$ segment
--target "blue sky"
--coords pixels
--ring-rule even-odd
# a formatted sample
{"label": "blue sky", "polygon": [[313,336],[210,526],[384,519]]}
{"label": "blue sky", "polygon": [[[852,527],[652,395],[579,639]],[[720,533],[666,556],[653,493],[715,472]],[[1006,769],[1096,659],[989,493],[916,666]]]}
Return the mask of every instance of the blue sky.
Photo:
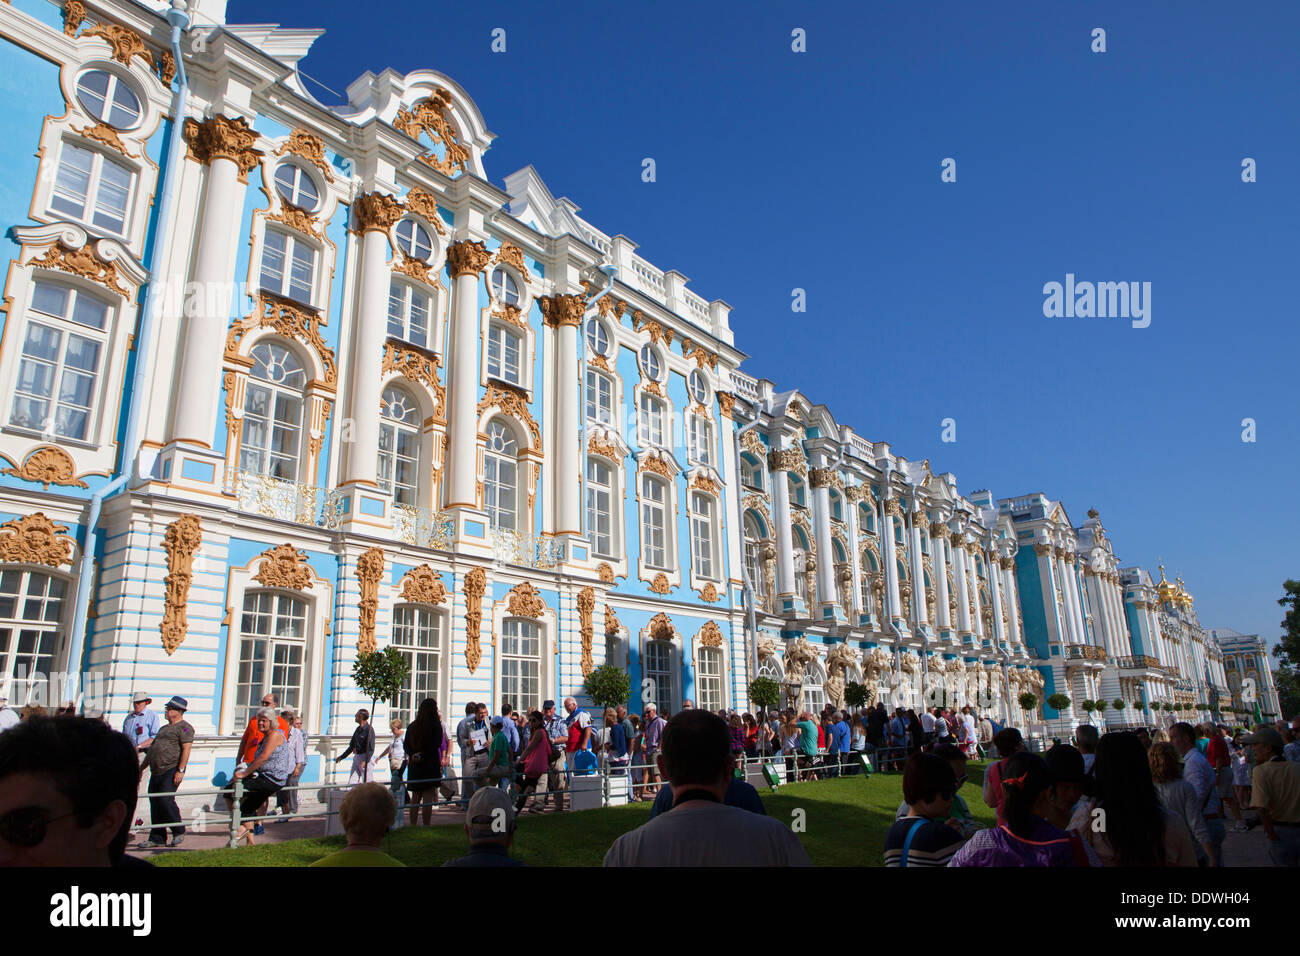
{"label": "blue sky", "polygon": [[[880,2],[793,4],[720,2],[445,5],[417,18],[409,6],[358,18],[351,4],[230,0],[228,20],[327,28],[301,68],[339,92],[363,70],[435,68],[458,80],[477,102],[497,140],[483,160],[494,183],[527,163],[606,234],[625,234],[657,267],[682,271],[700,295],[727,300],[747,372],[802,391],[862,434],[956,476],[963,492],[989,487],[998,498],[1038,491],[1063,501],[1076,525],[1096,506],[1124,565],[1165,563],[1194,593],[1202,624],[1277,637],[1282,580],[1300,575],[1295,563],[1297,431],[1295,298],[1300,210],[1300,4],[1278,0],[1240,8],[1216,2]],[[1138,330],[1122,319],[1043,317],[1043,285],[1068,273],[1081,280],[1151,282],[1151,325]],[[807,289],[808,313],[791,314],[794,287]],[[940,442],[941,420],[956,419],[957,442]],[[1240,181],[1244,157],[1257,160],[1258,182]],[[940,183],[940,163],[955,158],[957,182]],[[640,181],[644,157],[656,159],[657,183]],[[506,29],[507,53],[489,50],[495,27]],[[1089,50],[1094,27],[1106,29],[1106,53]],[[807,53],[790,51],[794,28],[806,30]],[[1256,421],[1256,442],[1242,442],[1243,418]]]}

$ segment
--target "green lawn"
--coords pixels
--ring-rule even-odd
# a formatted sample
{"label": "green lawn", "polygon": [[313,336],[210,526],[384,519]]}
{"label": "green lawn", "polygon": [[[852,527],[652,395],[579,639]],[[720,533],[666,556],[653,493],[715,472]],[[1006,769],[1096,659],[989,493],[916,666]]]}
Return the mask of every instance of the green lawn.
{"label": "green lawn", "polygon": [[[798,834],[816,866],[880,866],[883,841],[902,796],[901,775],[873,775],[791,784],[775,792],[759,790],[770,815],[790,825],[796,820],[796,811],[802,811],[804,831]],[[542,866],[600,866],[608,848],[619,835],[641,825],[648,818],[649,803],[572,813],[521,816],[512,854],[527,864]],[[168,854],[153,860],[159,866],[303,866],[344,845],[343,837],[293,840],[272,845]],[[466,853],[467,844],[463,829],[457,825],[397,829],[387,839],[385,851],[409,866],[433,866]],[[983,765],[971,762],[963,795],[976,818],[992,826],[993,815],[980,798]]]}

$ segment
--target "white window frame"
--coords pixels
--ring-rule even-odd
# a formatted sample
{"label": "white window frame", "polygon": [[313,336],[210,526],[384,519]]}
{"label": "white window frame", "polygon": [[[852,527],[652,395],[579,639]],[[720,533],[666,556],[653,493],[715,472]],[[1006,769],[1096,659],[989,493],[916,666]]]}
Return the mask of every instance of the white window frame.
{"label": "white window frame", "polygon": [[[321,272],[322,249],[295,231],[268,226],[264,231],[255,269],[257,289],[314,309],[318,294],[317,282]],[[300,250],[308,250],[311,255],[311,271],[306,286],[309,294],[306,300],[291,293],[295,283],[293,279],[294,264],[301,262]],[[273,283],[274,279],[267,272],[267,256],[274,236],[284,241],[283,265],[278,286]]]}
{"label": "white window frame", "polygon": [[641,391],[638,402],[638,442],[643,447],[665,447],[665,420],[667,416],[667,402],[646,391]]}
{"label": "white window frame", "polygon": [[712,423],[702,415],[691,413],[688,417],[688,454],[691,462],[712,467],[715,465],[713,453],[713,432]]}
{"label": "white window frame", "polygon": [[[643,703],[656,703],[660,712],[676,712],[681,669],[678,649],[675,641],[656,640],[648,638],[642,643],[642,678],[653,681],[653,700],[648,700]],[[665,685],[667,686],[667,695],[663,694]],[[656,666],[651,668],[652,657]]]}
{"label": "white window frame", "polygon": [[[615,505],[617,480],[616,467],[605,459],[595,456],[588,456],[586,461],[587,471],[587,500],[585,504],[587,511],[587,528],[594,556],[609,559],[620,557],[617,512]],[[604,535],[605,547],[601,547],[601,535],[598,531],[598,519],[602,516],[601,499],[604,495],[604,513],[607,523],[607,530]],[[598,469],[604,469],[608,475],[608,481],[601,483],[592,474]]]}
{"label": "white window frame", "polygon": [[[46,200],[50,217],[81,223],[95,233],[127,238],[133,230],[134,207],[140,180],[139,168],[126,161],[120,155],[84,142],[65,137],[60,140],[57,160],[54,166]],[[59,181],[67,153],[71,148],[91,155],[91,163],[85,192],[82,196],[82,211],[77,213],[55,207],[54,202],[59,195]],[[126,187],[126,197],[123,206],[123,221],[121,229],[112,228],[95,222],[95,213],[100,205],[100,190],[103,183],[104,163],[109,163],[127,172],[129,177]]]}
{"label": "white window frame", "polygon": [[714,713],[727,706],[726,682],[726,656],[721,646],[697,645],[695,653],[695,704],[697,708]]}
{"label": "white window frame", "polygon": [[[278,197],[282,202],[314,215],[321,207],[323,190],[315,177],[303,166],[294,162],[282,162],[276,166],[272,176],[272,184]],[[303,182],[309,184],[314,195],[310,203],[300,201],[303,197]],[[293,171],[292,183],[286,185],[280,181],[280,173],[285,169]]]}
{"label": "white window frame", "polygon": [[[444,689],[449,674],[446,636],[448,625],[446,612],[427,604],[400,602],[393,606],[391,645],[406,658],[410,671],[391,714],[404,720],[408,727],[424,697],[432,697],[438,700],[446,699]],[[414,681],[416,674],[432,673],[434,679],[422,681],[424,690],[418,693]],[[422,657],[435,659],[434,669],[416,668],[417,660]],[[431,646],[420,643],[421,635],[433,633],[435,643]]]}
{"label": "white window frame", "polygon": [[717,528],[717,499],[701,491],[690,491],[690,514],[692,562],[692,575],[700,580],[717,582],[721,580]]}
{"label": "white window frame", "polygon": [[[507,616],[503,619],[497,639],[496,684],[495,701],[509,701],[513,707],[526,713],[540,708],[542,701],[553,694],[547,682],[548,671],[545,653],[547,648],[545,626],[540,622],[534,619]],[[521,671],[511,679],[512,685],[517,685],[528,679],[535,680],[537,689],[531,696],[527,696],[515,686],[507,688],[506,670],[509,662],[535,665],[536,675],[529,679]],[[519,640],[536,640],[536,654],[510,653],[510,643]]]}
{"label": "white window frame", "polygon": [[[276,338],[258,340],[250,350],[250,355],[264,346],[282,349],[297,361],[304,383],[301,390],[269,380],[255,377],[250,368],[245,386],[245,402],[243,419],[235,461],[239,470],[287,481],[300,481],[304,466],[303,451],[307,430],[307,412],[310,400],[307,389],[310,377],[310,366],[304,362],[296,350],[285,342]],[[250,451],[256,450],[263,460],[259,468],[244,468],[245,445],[250,435],[249,423],[253,420],[251,405],[255,388],[265,390],[271,395],[267,419],[267,442],[263,447],[249,446]],[[276,431],[279,420],[276,415],[280,397],[297,399],[299,403],[298,421],[294,427],[296,447],[292,458],[287,454],[277,454],[273,452]],[[293,475],[272,475],[272,462],[277,459],[294,461]]]}
{"label": "white window frame", "polygon": [[[28,702],[28,695],[42,683],[35,675],[53,675],[65,652],[66,624],[75,596],[74,582],[62,575],[19,564],[2,564],[0,568],[0,582],[12,575],[14,614],[0,618],[0,631],[9,631],[7,641],[0,644],[0,687],[9,687],[9,706],[17,710]],[[39,603],[38,614],[28,618],[27,612],[34,602]],[[21,682],[17,680],[19,662],[29,679]],[[25,638],[36,636],[36,643],[21,651]],[[33,594],[32,585],[39,578],[43,586]],[[51,591],[56,584],[62,594],[51,598]],[[57,704],[47,701],[45,706],[57,706]]]}
{"label": "white window frame", "polygon": [[[304,706],[309,665],[308,650],[312,602],[300,593],[268,588],[248,588],[242,593],[238,617],[232,617],[232,625],[238,622],[233,634],[234,653],[236,664],[235,694],[232,704],[235,726],[245,726],[259,708],[262,697],[268,693],[278,693],[279,707],[301,711]],[[276,668],[295,665],[276,662],[271,651],[279,647],[298,649],[298,679],[295,687],[296,698],[285,692],[287,682],[275,682]],[[264,640],[267,653],[260,660],[262,679],[257,683],[243,679],[246,660],[251,665],[259,663],[257,656],[245,658],[245,644]],[[286,620],[301,620],[301,635],[296,637],[280,634],[281,610],[286,603],[301,605],[301,616],[293,615]],[[245,629],[247,615],[262,616],[268,613],[270,617],[270,627],[266,635]],[[270,609],[264,612],[261,607],[249,608],[249,601],[260,601],[265,596]],[[245,688],[257,691],[246,695],[242,693]],[[246,696],[246,702],[240,703],[240,696]]]}
{"label": "white window frame", "polygon": [[[513,424],[497,416],[488,422],[484,434],[488,436],[484,448],[483,509],[487,512],[490,525],[495,528],[523,532],[528,530],[527,517],[521,507],[522,497],[521,479],[524,467],[520,460],[521,443]],[[490,446],[496,439],[497,428],[504,429],[504,433],[514,445],[515,451],[513,457],[504,450],[495,450]],[[513,502],[508,510],[501,502],[508,488]],[[509,479],[503,477],[499,469],[501,464],[508,464],[511,470]],[[512,519],[508,525],[499,518],[508,512]]]}
{"label": "white window frame", "polygon": [[[640,517],[641,546],[640,550],[641,562],[646,569],[656,571],[667,571],[672,569],[672,538],[670,521],[671,495],[668,481],[658,476],[644,473],[639,476],[639,491],[638,502]],[[662,497],[657,497],[650,491],[657,488]],[[657,536],[660,541],[657,547],[653,542]],[[656,514],[659,525],[657,529],[654,524]]]}
{"label": "white window frame", "polygon": [[[484,368],[486,377],[522,388],[526,387],[525,374],[528,352],[528,341],[523,331],[500,322],[492,321],[488,327],[488,339],[484,347]],[[517,352],[517,363],[514,377],[510,377],[508,363],[508,342],[513,338]],[[493,355],[494,348],[500,351],[496,359]],[[494,361],[498,364],[496,371],[492,370]]]}
{"label": "white window frame", "polygon": [[[380,488],[392,494],[394,503],[410,506],[418,506],[421,500],[421,484],[423,449],[423,437],[419,402],[411,393],[409,389],[390,382],[381,390],[386,399],[390,393],[395,392],[406,400],[414,415],[414,420],[393,418],[389,413],[390,405],[382,408],[380,414],[380,430],[378,481]],[[398,483],[397,479],[398,467],[402,462],[410,463],[414,481]],[[412,443],[414,455],[403,455],[399,453],[400,439],[404,436]],[[384,449],[384,434],[386,430],[391,432],[392,438],[388,448]],[[388,478],[384,478],[384,463],[388,464]]]}
{"label": "white window frame", "polygon": [[[586,371],[585,394],[585,412],[587,421],[596,424],[609,426],[614,424],[613,411],[615,400],[615,385],[610,377],[595,369],[589,367]],[[604,387],[606,401],[601,401],[601,387]]]}
{"label": "white window frame", "polygon": [[[74,86],[78,105],[87,115],[117,130],[125,132],[137,129],[145,116],[146,110],[144,98],[134,85],[123,78],[115,71],[106,69],[102,65],[92,64],[77,73]],[[110,79],[103,98],[104,102],[100,112],[93,112],[82,98],[81,87],[87,76],[95,73],[106,75]],[[135,101],[136,116],[133,122],[124,125],[111,122],[112,108],[116,105],[115,96],[120,87],[125,88]]]}
{"label": "white window frame", "polygon": [[[389,300],[387,318],[387,335],[426,350],[431,350],[436,320],[435,315],[437,301],[433,291],[416,283],[404,281],[394,276],[390,281]],[[417,339],[412,333],[412,303],[417,296],[426,300],[425,324],[422,339]],[[394,316],[394,303],[400,303],[400,310],[398,316]],[[394,330],[394,324],[401,328]]]}

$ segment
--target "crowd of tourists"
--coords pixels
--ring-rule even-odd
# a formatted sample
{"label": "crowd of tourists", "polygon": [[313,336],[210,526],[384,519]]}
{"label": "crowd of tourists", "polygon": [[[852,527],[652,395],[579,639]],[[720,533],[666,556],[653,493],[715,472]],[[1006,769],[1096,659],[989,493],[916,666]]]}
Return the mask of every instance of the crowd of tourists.
{"label": "crowd of tourists", "polygon": [[1177,723],[1166,729],[1102,732],[1089,724],[1078,727],[1072,744],[1057,742],[1042,755],[1029,752],[1018,729],[1004,727],[993,736],[998,759],[985,769],[981,800],[997,814],[995,827],[979,827],[959,792],[966,781],[965,755],[951,744],[935,743],[908,757],[903,769],[904,802],[884,841],[885,866],[1120,866],[1223,866],[1228,816],[1234,820],[1234,831],[1262,827],[1267,835],[1269,857],[1275,866],[1300,866],[1300,718],[1291,724],[1261,725],[1249,733],[1220,725]]}

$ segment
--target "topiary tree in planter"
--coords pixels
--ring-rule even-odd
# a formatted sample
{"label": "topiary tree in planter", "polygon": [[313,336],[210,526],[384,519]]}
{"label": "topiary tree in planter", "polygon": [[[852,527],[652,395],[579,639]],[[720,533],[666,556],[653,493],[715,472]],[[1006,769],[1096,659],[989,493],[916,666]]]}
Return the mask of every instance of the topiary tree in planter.
{"label": "topiary tree in planter", "polygon": [[1099,715],[1108,707],[1108,702],[1102,699],[1093,700],[1094,708]]}
{"label": "topiary tree in planter", "polygon": [[1022,710],[1032,713],[1037,706],[1038,702],[1036,695],[1030,692],[1023,692],[1018,696],[1017,700]]}
{"label": "topiary tree in planter", "polygon": [[845,703],[851,708],[855,709],[860,708],[866,704],[868,699],[868,692],[866,686],[856,681],[851,681],[846,684],[844,692]]}
{"label": "topiary tree in planter", "polygon": [[[775,680],[765,677],[759,677],[750,682],[749,689],[749,695],[752,703],[757,707],[768,709],[776,707],[780,699],[780,688]],[[846,696],[848,690],[846,686]]]}
{"label": "topiary tree in planter", "polygon": [[626,670],[611,664],[603,664],[593,669],[586,679],[584,685],[585,692],[602,711],[607,707],[616,707],[627,703],[630,695],[630,677]]}
{"label": "topiary tree in planter", "polygon": [[1126,709],[1126,702],[1121,698],[1116,698],[1111,703],[1112,708],[1118,712]]}
{"label": "topiary tree in planter", "polygon": [[1060,693],[1054,693],[1047,698],[1047,704],[1054,709],[1058,711],[1063,711],[1069,708],[1071,704],[1071,700],[1067,695]]}
{"label": "topiary tree in planter", "polygon": [[371,700],[370,715],[374,719],[376,702],[394,703],[400,693],[410,672],[410,666],[403,654],[390,644],[382,650],[359,652],[353,664],[353,679],[358,689]]}

